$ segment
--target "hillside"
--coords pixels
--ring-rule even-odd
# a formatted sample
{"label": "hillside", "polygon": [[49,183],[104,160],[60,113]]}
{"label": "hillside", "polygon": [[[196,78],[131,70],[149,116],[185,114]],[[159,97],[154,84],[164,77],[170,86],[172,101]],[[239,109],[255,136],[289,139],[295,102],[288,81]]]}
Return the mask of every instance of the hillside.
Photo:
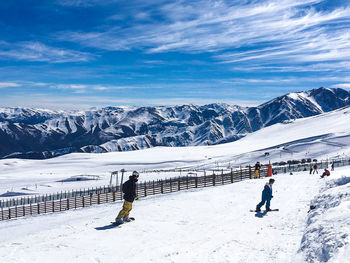
{"label": "hillside", "polygon": [[332,89],[321,88],[309,91],[287,94],[256,107],[243,107],[224,104],[211,104],[202,106],[188,105],[169,107],[109,107],[95,110],[71,112],[21,108],[0,108],[0,157],[43,159],[57,156],[73,152],[88,152],[99,153],[115,151],[125,151],[143,149],[158,146],[193,146],[218,144],[237,140],[251,133],[274,124],[292,120],[316,115],[350,105],[350,92],[340,89]]}
{"label": "hillside", "polygon": [[[135,170],[142,172],[141,181],[152,180],[171,176],[167,174],[146,172],[150,170],[179,168],[186,169],[223,169],[236,168],[242,165],[254,164],[257,160],[263,163],[271,163],[290,160],[315,159],[350,158],[350,133],[349,129],[350,117],[350,107],[341,109],[311,117],[296,120],[280,124],[275,124],[252,133],[237,141],[220,145],[187,147],[156,147],[137,151],[117,152],[111,152],[99,154],[89,153],[74,153],[54,158],[44,160],[0,159],[0,194],[13,191],[29,194],[40,192],[49,193],[53,191],[70,190],[76,188],[109,185],[110,172],[124,169],[129,172]],[[63,184],[57,181],[66,179],[70,176],[85,175],[98,175],[100,180]]]}
{"label": "hillside", "polygon": [[[274,197],[271,204],[273,208],[280,208],[280,212],[273,212],[259,215],[249,212],[259,201],[266,179],[244,181],[229,185],[145,198],[135,202],[131,213],[137,220],[114,229],[109,227],[109,222],[115,218],[122,204],[121,202],[78,210],[0,222],[0,254],[3,262],[115,262],[263,262],[268,263],[277,262],[292,263],[345,262],[350,253],[348,223],[350,217],[349,196],[345,194],[349,189],[349,168],[345,167],[332,172],[331,177],[321,180],[316,175],[311,176],[307,173],[297,173],[293,175],[283,174],[275,176]],[[308,214],[310,202],[318,207]]]}

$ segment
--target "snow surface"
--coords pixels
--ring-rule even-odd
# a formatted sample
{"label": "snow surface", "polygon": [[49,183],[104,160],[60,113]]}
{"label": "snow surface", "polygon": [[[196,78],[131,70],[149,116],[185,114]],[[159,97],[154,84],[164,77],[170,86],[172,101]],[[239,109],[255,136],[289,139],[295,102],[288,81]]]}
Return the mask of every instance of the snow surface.
{"label": "snow surface", "polygon": [[[267,179],[248,180],[233,184],[149,197],[135,201],[131,215],[136,217],[136,221],[114,228],[109,227],[109,222],[113,220],[121,207],[121,202],[52,214],[0,222],[0,250],[1,262],[129,262],[285,262],[325,262],[322,248],[332,250],[327,262],[336,263],[345,263],[350,252],[348,218],[350,218],[349,195],[338,198],[342,193],[349,193],[350,179],[350,167],[338,168],[330,177],[322,179],[318,176],[302,172],[293,175],[283,174],[274,176],[276,181],[273,187],[274,195],[272,202],[272,208],[280,208],[280,212],[272,212],[258,216],[254,213],[248,212],[260,201],[261,191]],[[309,202],[318,205],[317,209],[308,215]]]}
{"label": "snow surface", "polygon": [[[184,147],[158,147],[136,151],[102,153],[98,154],[90,153],[73,153],[51,159],[41,160],[6,159],[0,160],[0,196],[9,192],[16,192],[28,194],[50,193],[82,188],[101,186],[109,184],[111,172],[124,169],[130,172],[134,170],[143,171],[139,181],[145,181],[180,175],[179,173],[173,174],[157,172],[143,172],[146,170],[181,168],[190,169],[226,169],[243,165],[253,164],[257,161],[264,163],[306,158],[329,159],[350,156],[350,107],[309,118],[299,119],[287,124],[277,124],[260,130],[232,143],[210,146]],[[99,176],[100,180],[67,183],[57,182],[78,175],[94,175]],[[269,156],[265,156],[264,152],[269,152]]]}
{"label": "snow surface", "polygon": [[[281,211],[259,215],[249,212],[260,201],[261,191],[267,179],[250,180],[228,185],[148,197],[135,202],[132,216],[136,216],[136,221],[117,228],[109,228],[109,222],[113,221],[122,205],[120,202],[64,212],[17,219],[0,222],[0,262],[196,262],[308,262],[312,263],[323,262],[340,263],[347,262],[350,257],[349,237],[350,229],[350,167],[342,167],[333,172],[330,177],[320,179],[318,175],[311,175],[305,172],[275,175],[273,206]],[[177,175],[150,170],[178,168],[223,169],[254,163],[258,160],[263,163],[305,158],[329,159],[350,156],[350,109],[346,108],[317,116],[274,125],[255,132],[236,142],[213,146],[191,147],[158,147],[139,151],[96,154],[69,154],[57,158],[42,160],[0,159],[0,195],[8,196],[11,192],[19,195],[49,193],[95,186],[108,185],[111,171],[119,171],[123,168],[129,172],[136,169],[142,171],[140,180],[145,181]],[[95,175],[99,180],[59,182],[77,175]],[[310,204],[316,205],[316,209],[308,212]]]}

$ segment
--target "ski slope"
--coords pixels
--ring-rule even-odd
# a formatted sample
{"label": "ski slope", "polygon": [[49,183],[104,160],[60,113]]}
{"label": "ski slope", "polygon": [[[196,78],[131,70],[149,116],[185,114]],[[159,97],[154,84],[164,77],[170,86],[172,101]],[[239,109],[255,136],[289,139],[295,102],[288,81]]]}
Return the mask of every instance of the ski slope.
{"label": "ski slope", "polygon": [[[180,168],[193,169],[225,169],[242,165],[253,164],[257,161],[264,163],[306,158],[327,159],[350,156],[350,107],[308,118],[298,119],[292,122],[273,125],[260,130],[232,143],[210,146],[186,147],[157,147],[138,151],[103,153],[99,154],[79,153],[70,154],[51,159],[39,160],[6,159],[0,160],[0,199],[6,198],[6,192],[13,192],[32,195],[36,194],[58,192],[68,190],[100,186],[109,184],[111,172],[124,169],[129,172],[137,170],[142,172],[140,182],[172,176],[176,176],[180,174],[148,173],[143,170]],[[75,182],[58,182],[79,175],[93,175],[98,176],[100,180],[94,180]],[[267,151],[270,156],[264,156]]]}
{"label": "ski slope", "polygon": [[[347,262],[350,254],[349,220],[350,216],[350,196],[343,193],[350,192],[350,168],[344,167],[338,169],[327,178],[321,179],[316,175],[300,172],[293,175],[283,174],[274,176],[276,181],[273,188],[272,208],[280,208],[280,212],[272,212],[258,216],[248,211],[260,201],[261,191],[267,179],[248,180],[234,184],[149,197],[135,201],[131,214],[136,217],[136,221],[114,228],[109,228],[109,222],[113,220],[121,207],[121,202],[72,211],[6,221],[0,223],[0,252],[1,262],[7,263],[12,262],[116,262],[120,263],[141,262],[249,262],[279,263],[324,262],[340,263]],[[310,202],[318,206],[315,210],[308,214]]]}

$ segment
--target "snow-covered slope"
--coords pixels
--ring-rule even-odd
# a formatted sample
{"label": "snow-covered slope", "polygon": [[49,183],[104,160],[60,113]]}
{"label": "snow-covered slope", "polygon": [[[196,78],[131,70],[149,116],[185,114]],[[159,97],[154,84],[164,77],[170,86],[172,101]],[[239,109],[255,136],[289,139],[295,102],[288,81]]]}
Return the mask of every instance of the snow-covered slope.
{"label": "snow-covered slope", "polygon": [[[0,160],[0,194],[11,191],[30,193],[60,191],[63,186],[67,191],[75,188],[108,185],[111,172],[123,169],[128,171],[139,170],[142,174],[140,180],[144,181],[173,176],[178,176],[179,174],[172,175],[168,174],[143,172],[145,170],[169,169],[176,168],[203,169],[225,169],[242,165],[254,164],[257,160],[263,163],[307,159],[305,158],[328,159],[343,157],[350,158],[350,109],[349,107],[307,118],[299,119],[291,122],[273,125],[252,133],[237,141],[224,144],[208,146],[176,147],[156,147],[137,151],[117,152],[110,152],[98,154],[92,153],[74,153],[50,159],[42,160],[7,159]],[[89,181],[82,183],[78,186],[72,183],[63,185],[57,181],[81,174],[99,175],[101,180],[97,181]],[[27,187],[28,191],[20,190]],[[268,157],[264,153],[269,153]]]}
{"label": "snow-covered slope", "polygon": [[[78,262],[116,262],[120,263],[141,262],[195,262],[294,263],[317,263],[321,262],[342,263],[348,261],[350,250],[349,225],[345,225],[350,216],[349,195],[345,196],[337,203],[334,198],[344,192],[344,187],[349,187],[350,168],[340,168],[328,178],[321,179],[317,176],[311,176],[305,172],[292,175],[281,174],[274,177],[276,181],[273,187],[274,195],[272,202],[272,208],[280,208],[279,212],[257,215],[248,211],[259,202],[266,179],[250,180],[228,185],[150,197],[135,202],[131,213],[137,220],[117,228],[110,228],[109,224],[116,216],[122,205],[121,202],[71,211],[1,222],[0,227],[0,248],[1,262],[7,263],[14,262]],[[346,175],[347,184],[334,183],[331,192],[323,195],[319,191],[327,185],[332,184],[332,180]],[[309,205],[314,196],[320,196],[314,204],[318,207],[308,216]],[[331,251],[330,257],[324,258],[324,251]],[[329,210],[323,215],[323,209]],[[327,204],[333,204],[327,209]]]}
{"label": "snow-covered slope", "polygon": [[340,89],[333,89],[319,88],[308,92],[290,93],[272,100],[257,107],[244,107],[221,104],[211,104],[202,106],[188,105],[169,107],[109,107],[97,110],[70,112],[27,109],[21,108],[8,108],[0,109],[0,157],[6,156],[11,157],[43,159],[73,152],[99,152],[134,150],[158,146],[176,146],[209,145],[234,141],[241,138],[250,133],[271,125],[300,118],[312,116],[340,108],[350,104],[350,92]]}

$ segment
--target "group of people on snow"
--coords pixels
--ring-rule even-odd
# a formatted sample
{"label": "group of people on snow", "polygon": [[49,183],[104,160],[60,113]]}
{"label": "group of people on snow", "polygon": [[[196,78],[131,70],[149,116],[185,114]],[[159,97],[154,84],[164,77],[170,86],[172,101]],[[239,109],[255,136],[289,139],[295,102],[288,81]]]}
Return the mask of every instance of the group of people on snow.
{"label": "group of people on snow", "polygon": [[[136,184],[140,174],[136,171],[134,171],[127,181],[122,185],[122,190],[124,194],[123,197],[124,201],[123,206],[121,210],[115,220],[116,224],[121,224],[125,222],[130,222],[132,218],[128,217],[132,208],[133,201],[138,199],[136,192]],[[276,180],[271,177],[265,185],[262,194],[261,202],[258,203],[256,207],[256,212],[261,212],[261,207],[265,205],[267,211],[271,211],[270,204],[273,197],[272,190],[272,186]],[[261,167],[260,161],[255,164],[254,178],[258,178]],[[318,174],[318,168],[316,162],[314,165],[310,165],[310,173],[315,174],[314,173]],[[330,176],[330,172],[326,167],[321,177],[322,178],[326,176]],[[332,172],[334,169],[334,162],[332,162],[331,166]]]}

